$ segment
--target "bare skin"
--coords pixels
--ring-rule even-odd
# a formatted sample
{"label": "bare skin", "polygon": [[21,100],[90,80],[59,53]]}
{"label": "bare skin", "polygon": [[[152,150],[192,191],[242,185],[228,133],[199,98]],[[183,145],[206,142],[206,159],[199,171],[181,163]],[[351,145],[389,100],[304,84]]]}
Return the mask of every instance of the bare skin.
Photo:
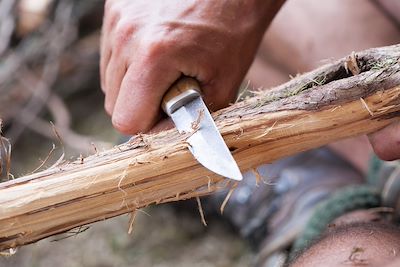
{"label": "bare skin", "polygon": [[388,126],[380,131],[369,135],[369,139],[375,152],[381,159],[391,161],[389,160],[393,160],[400,159],[400,122],[398,122]]}
{"label": "bare skin", "polygon": [[[288,1],[263,40],[264,31],[284,1],[241,0],[201,1],[186,1],[172,0],[166,1],[106,0],[101,46],[101,85],[106,96],[105,109],[111,116],[115,128],[124,133],[132,134],[165,128],[165,123],[158,123],[162,117],[160,108],[161,99],[172,83],[182,75],[192,76],[200,81],[207,105],[213,110],[226,106],[235,99],[239,85],[249,68],[261,43],[255,62],[247,75],[256,87],[268,87],[285,81],[290,74],[307,71],[321,64],[321,60],[333,57],[340,57],[353,51],[400,42],[399,29],[373,6],[372,1],[306,0]],[[360,231],[356,234],[328,240],[319,247],[312,249],[307,255],[297,262],[295,266],[368,266],[385,266],[391,261],[392,266],[398,266],[400,260],[391,252],[398,251],[400,238],[377,232],[372,234]],[[383,160],[400,159],[400,122],[368,136],[372,147]],[[334,144],[334,148],[360,169],[366,169],[370,146],[365,143],[366,137],[360,141]],[[382,0],[382,2],[392,2],[391,10],[398,8],[397,0]]]}
{"label": "bare skin", "polygon": [[[197,0],[186,1],[172,0],[166,1],[106,0],[101,45],[101,59],[100,66],[102,88],[106,96],[105,109],[112,117],[112,122],[116,129],[127,134],[149,131],[162,117],[160,109],[161,99],[172,83],[182,75],[193,76],[201,82],[206,103],[213,110],[224,107],[234,100],[239,86],[253,60],[266,28],[284,1],[263,1],[259,0],[245,1],[207,1]],[[400,157],[398,126],[392,126],[370,137],[374,150],[384,159],[395,159]],[[307,37],[297,34],[287,34],[300,40]],[[291,51],[283,49],[287,54]]]}
{"label": "bare skin", "polygon": [[337,267],[342,266],[371,266],[369,267],[387,266],[395,260],[398,264],[399,259],[398,257],[400,237],[399,235],[395,236],[381,231],[371,231],[370,233],[364,232],[365,226],[361,225],[359,229],[351,229],[351,232],[346,235],[335,235],[323,241],[311,249],[293,265],[297,267],[306,266],[310,267],[315,266]]}
{"label": "bare skin", "polygon": [[[374,1],[355,0],[351,1],[333,0],[324,1],[314,0],[297,0],[295,1],[287,1],[274,19],[264,37],[256,58],[247,75],[247,79],[251,81],[255,88],[267,88],[284,82],[289,79],[289,74],[293,75],[311,70],[333,58],[339,58],[354,51],[380,46],[400,43],[400,28],[377,7]],[[370,153],[373,148],[379,157],[386,160],[400,159],[400,127],[399,122],[369,136],[372,147],[368,144],[368,138],[364,137],[336,142],[330,146],[362,171],[367,172]],[[379,0],[385,8],[400,20],[400,2],[396,0]]]}
{"label": "bare skin", "polygon": [[343,215],[335,220],[320,241],[317,242],[299,256],[290,266],[296,267],[309,266],[309,267],[316,266],[337,267],[342,266],[366,266],[375,267],[380,266],[384,267],[389,266],[398,266],[393,263],[400,263],[399,253],[400,247],[400,231],[387,222],[377,213],[372,210],[360,210]]}
{"label": "bare skin", "polygon": [[259,0],[249,1],[194,1],[171,0],[167,1],[156,1],[108,0],[105,5],[105,11],[101,44],[101,84],[106,96],[105,109],[112,117],[113,125],[120,131],[127,134],[149,131],[161,117],[160,104],[163,96],[173,82],[183,75],[194,77],[201,83],[206,103],[214,110],[225,107],[236,98],[237,90],[253,59],[267,25],[272,19],[283,1],[263,1]]}

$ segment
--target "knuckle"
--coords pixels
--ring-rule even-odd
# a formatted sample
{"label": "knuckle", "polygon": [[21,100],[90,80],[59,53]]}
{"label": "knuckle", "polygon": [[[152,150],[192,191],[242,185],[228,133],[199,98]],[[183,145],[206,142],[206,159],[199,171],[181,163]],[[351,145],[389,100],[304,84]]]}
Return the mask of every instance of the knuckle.
{"label": "knuckle", "polygon": [[119,1],[111,0],[106,0],[104,6],[104,14],[105,16],[115,14],[115,12],[118,12],[118,14],[121,7],[121,3],[120,5]]}
{"label": "knuckle", "polygon": [[120,20],[115,27],[115,33],[114,40],[116,48],[117,49],[121,49],[121,47],[127,44],[131,38],[134,33],[136,28],[134,24],[131,22],[127,20]]}
{"label": "knuckle", "polygon": [[113,3],[113,1],[111,0],[106,0],[104,6],[104,10],[106,11],[110,9]]}
{"label": "knuckle", "polygon": [[162,54],[162,51],[165,51],[164,46],[164,44],[162,40],[154,39],[156,40],[149,40],[145,42],[144,43],[141,47],[142,48],[144,52],[142,55],[146,58],[150,60],[151,60],[158,57]]}
{"label": "knuckle", "polygon": [[109,14],[110,7],[111,5],[111,1],[107,0],[106,0],[104,4],[104,18],[106,18]]}
{"label": "knuckle", "polygon": [[152,60],[155,58],[159,58],[162,56],[171,55],[169,54],[174,53],[178,47],[175,41],[172,39],[162,35],[158,34],[150,35],[150,34],[146,37],[141,38],[141,44],[140,46],[143,53],[142,55],[150,60]]}
{"label": "knuckle", "polygon": [[111,26],[113,22],[114,24],[120,16],[120,12],[118,8],[114,5],[113,5],[111,1],[107,1],[105,5],[104,12],[104,18],[107,23]]}

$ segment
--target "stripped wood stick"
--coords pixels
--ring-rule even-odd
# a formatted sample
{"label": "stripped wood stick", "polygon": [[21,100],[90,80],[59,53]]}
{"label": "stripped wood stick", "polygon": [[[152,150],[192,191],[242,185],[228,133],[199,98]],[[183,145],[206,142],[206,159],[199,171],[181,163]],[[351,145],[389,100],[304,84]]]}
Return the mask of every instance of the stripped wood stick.
{"label": "stripped wood stick", "polygon": [[[133,211],[148,205],[180,200],[204,195],[228,186],[225,180],[198,164],[189,151],[185,138],[174,129],[160,133],[134,136],[131,141],[93,156],[57,166],[45,171],[20,178],[0,184],[0,250],[17,247],[84,225]],[[400,113],[400,45],[363,51],[295,78],[287,83],[230,106],[213,114],[216,123],[243,172],[262,164],[347,137],[373,132],[397,120]],[[360,73],[353,73],[346,68],[351,64],[357,64]]]}

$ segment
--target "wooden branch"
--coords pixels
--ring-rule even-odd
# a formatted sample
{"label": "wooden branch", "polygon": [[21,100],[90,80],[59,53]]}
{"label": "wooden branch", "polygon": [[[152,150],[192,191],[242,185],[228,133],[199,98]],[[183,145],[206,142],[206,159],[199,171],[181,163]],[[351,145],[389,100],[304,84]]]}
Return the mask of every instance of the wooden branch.
{"label": "wooden branch", "polygon": [[[93,86],[93,79],[97,78],[98,58],[99,29],[101,24],[104,1],[99,0],[87,1],[72,0],[66,1],[57,1],[49,0],[32,2],[27,6],[25,1],[8,0],[0,2],[0,9],[5,17],[0,18],[0,101],[0,115],[5,125],[16,119],[21,115],[21,111],[29,101],[34,101],[36,108],[43,105],[40,99],[44,95],[37,92],[40,85],[44,83],[54,91],[65,96],[85,88],[89,81]],[[42,80],[30,83],[28,88],[21,82],[26,78],[23,74],[27,70],[32,72],[36,78]],[[43,77],[45,69],[49,64],[54,71],[52,79]],[[14,36],[20,41],[16,42],[9,42],[9,37]],[[6,22],[12,18],[16,25]],[[71,13],[66,13],[71,7],[75,11]],[[37,5],[34,10],[29,10],[33,5]],[[9,8],[13,12],[6,12]],[[59,65],[59,69],[52,66]],[[14,33],[8,31],[14,29]],[[35,34],[29,34],[32,30]],[[15,142],[16,138],[11,139]],[[13,29],[4,29],[9,27]]]}
{"label": "wooden branch", "polygon": [[[74,162],[62,164],[45,171],[0,184],[0,249],[18,247],[73,228],[137,210],[148,205],[180,200],[208,194],[220,188],[230,187],[230,183],[199,165],[188,151],[184,136],[179,135],[174,129],[156,134],[135,136],[131,141],[104,152]],[[283,85],[264,92],[212,114],[226,142],[243,172],[262,163],[268,162],[343,138],[372,132],[393,122],[400,113],[400,45],[359,52],[358,53],[298,77]]]}

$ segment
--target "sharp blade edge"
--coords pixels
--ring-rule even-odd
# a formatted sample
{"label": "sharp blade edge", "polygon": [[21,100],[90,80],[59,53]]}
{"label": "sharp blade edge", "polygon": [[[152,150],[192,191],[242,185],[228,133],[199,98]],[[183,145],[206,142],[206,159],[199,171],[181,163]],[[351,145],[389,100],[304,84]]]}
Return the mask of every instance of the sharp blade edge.
{"label": "sharp blade edge", "polygon": [[216,126],[208,110],[201,97],[197,97],[192,101],[175,111],[171,116],[179,132],[194,133],[186,140],[190,145],[190,151],[194,156],[203,166],[220,175],[235,180],[242,180],[242,175],[237,165]]}

